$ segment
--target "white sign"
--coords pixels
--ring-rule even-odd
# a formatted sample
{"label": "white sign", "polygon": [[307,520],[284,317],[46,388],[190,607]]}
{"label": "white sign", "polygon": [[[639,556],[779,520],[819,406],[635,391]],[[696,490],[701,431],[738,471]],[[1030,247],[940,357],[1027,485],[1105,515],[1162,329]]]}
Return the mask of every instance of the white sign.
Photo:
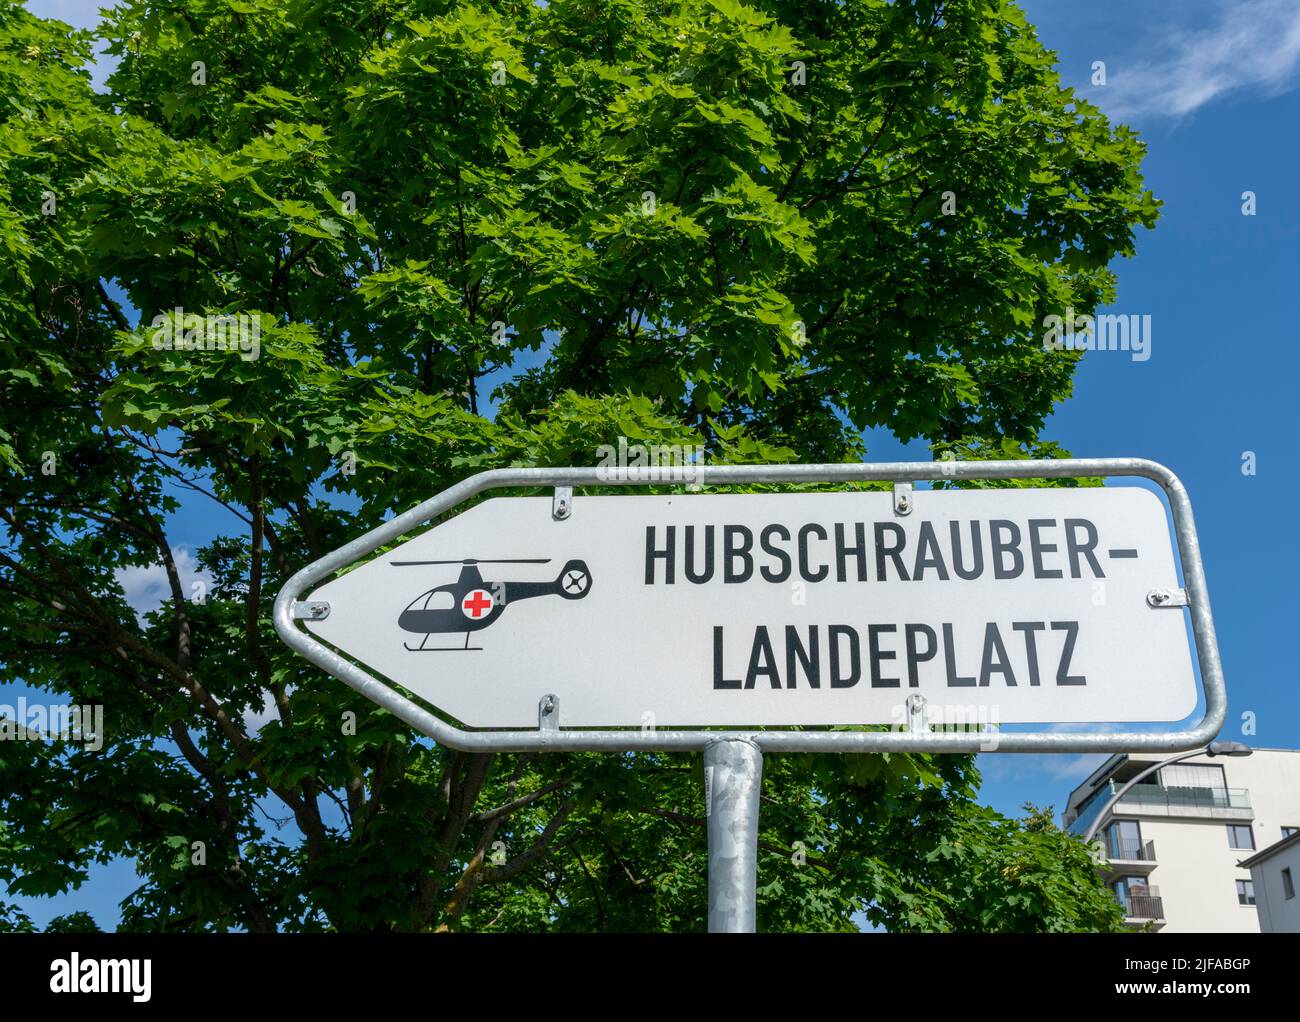
{"label": "white sign", "polygon": [[561,727],[629,727],[902,724],[908,695],[924,695],[931,715],[971,713],[970,723],[1167,722],[1188,718],[1198,701],[1184,610],[1148,604],[1148,593],[1179,587],[1164,505],[1151,491],[1123,488],[916,491],[911,514],[897,515],[890,492],[576,497],[569,518],[554,520],[551,497],[490,499],[320,587],[306,599],[329,603],[329,616],[306,624],[317,637],[471,727],[536,728],[540,698],[555,695]]}

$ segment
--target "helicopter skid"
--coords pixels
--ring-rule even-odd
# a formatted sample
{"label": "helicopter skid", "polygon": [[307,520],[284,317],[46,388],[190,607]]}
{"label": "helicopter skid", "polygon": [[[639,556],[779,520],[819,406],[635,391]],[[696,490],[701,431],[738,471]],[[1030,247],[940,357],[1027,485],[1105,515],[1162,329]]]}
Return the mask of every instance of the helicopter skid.
{"label": "helicopter skid", "polygon": [[457,651],[482,651],[484,647],[471,647],[468,645],[470,633],[466,632],[465,645],[456,647],[430,647],[425,645],[430,635],[426,635],[418,646],[412,646],[407,643],[403,643],[405,649],[414,652]]}

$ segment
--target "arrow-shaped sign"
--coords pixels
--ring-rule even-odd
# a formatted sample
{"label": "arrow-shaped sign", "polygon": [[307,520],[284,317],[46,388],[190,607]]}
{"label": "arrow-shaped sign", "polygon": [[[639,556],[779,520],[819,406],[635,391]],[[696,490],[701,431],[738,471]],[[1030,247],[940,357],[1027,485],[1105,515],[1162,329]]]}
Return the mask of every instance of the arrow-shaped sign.
{"label": "arrow-shaped sign", "polygon": [[962,723],[1175,721],[1185,719],[1196,705],[1196,688],[1165,508],[1152,492],[1133,487],[919,491],[905,504],[885,492],[580,497],[566,517],[556,517],[551,498],[491,498],[313,591],[306,600],[329,608],[307,626],[320,639],[471,727],[536,727],[539,698],[558,695],[565,727],[634,727],[905,724],[908,696],[924,695],[931,719]]}

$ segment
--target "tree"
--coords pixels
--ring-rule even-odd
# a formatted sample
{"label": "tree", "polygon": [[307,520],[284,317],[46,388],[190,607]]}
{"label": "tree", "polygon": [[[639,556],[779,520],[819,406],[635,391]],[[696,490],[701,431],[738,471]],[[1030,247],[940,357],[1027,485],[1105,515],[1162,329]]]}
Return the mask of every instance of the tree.
{"label": "tree", "polygon": [[1028,801],[1022,804],[1022,811],[1026,814],[1022,819],[1025,831],[1037,833],[1049,833],[1059,829],[1055,821],[1054,806],[1050,805],[1044,807]]}
{"label": "tree", "polygon": [[[963,456],[1057,456],[1059,447],[1039,435],[1046,415],[1069,394],[1076,354],[1043,350],[1036,324],[1068,305],[1083,313],[1114,295],[1110,263],[1157,214],[1140,176],[1141,142],[1064,88],[1018,7],[996,0],[806,2],[514,0],[479,6],[454,0],[130,0],[109,11],[101,32],[118,64],[101,95],[88,85],[89,37],[0,0],[0,82],[10,100],[0,132],[0,459],[0,668],[5,679],[108,709],[104,749],[0,742],[2,876],[18,894],[66,890],[97,860],[130,855],[145,879],[125,907],[125,928],[702,928],[704,857],[698,762],[683,756],[492,756],[439,749],[283,650],[268,622],[271,598],[292,571],[387,516],[483,467],[591,463],[602,442],[702,443],[711,461],[852,460],[863,456],[862,430],[879,425]],[[974,804],[977,773],[968,757],[771,758],[764,783],[761,924],[783,928],[852,929],[855,912],[893,928],[1111,927],[1102,890],[1064,836],[1033,833]],[[177,552],[198,500],[223,512],[228,530],[196,551],[210,584],[192,589]],[[169,598],[139,617],[125,601],[122,568],[161,566]],[[159,348],[201,323],[243,324],[243,350]],[[999,884],[1027,875],[1036,895],[998,907]]]}

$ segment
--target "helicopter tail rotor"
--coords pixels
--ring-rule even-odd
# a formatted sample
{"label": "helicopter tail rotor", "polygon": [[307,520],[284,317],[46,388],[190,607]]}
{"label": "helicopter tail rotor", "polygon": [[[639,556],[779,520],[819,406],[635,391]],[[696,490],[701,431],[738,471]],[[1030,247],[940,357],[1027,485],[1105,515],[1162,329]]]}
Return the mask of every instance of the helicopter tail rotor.
{"label": "helicopter tail rotor", "polygon": [[584,560],[573,559],[566,562],[557,579],[556,584],[559,595],[565,599],[572,600],[584,598],[590,591],[592,582],[590,572]]}

